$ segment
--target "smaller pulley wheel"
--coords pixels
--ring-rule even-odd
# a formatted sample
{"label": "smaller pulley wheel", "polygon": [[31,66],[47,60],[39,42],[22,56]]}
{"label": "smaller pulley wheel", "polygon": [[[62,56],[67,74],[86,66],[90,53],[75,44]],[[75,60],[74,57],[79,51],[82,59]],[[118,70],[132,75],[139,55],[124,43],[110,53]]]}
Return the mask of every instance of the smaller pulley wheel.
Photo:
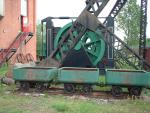
{"label": "smaller pulley wheel", "polygon": [[92,88],[91,85],[83,85],[82,92],[85,94],[90,94],[92,92]]}
{"label": "smaller pulley wheel", "polygon": [[35,88],[37,92],[43,92],[45,89],[44,83],[36,83],[36,84]]}
{"label": "smaller pulley wheel", "polygon": [[28,91],[30,87],[29,83],[27,82],[20,82],[20,87],[18,88],[22,91]]}
{"label": "smaller pulley wheel", "polygon": [[140,96],[142,91],[142,88],[140,87],[130,87],[129,89],[128,87],[129,93],[132,97],[133,95],[136,96]]}
{"label": "smaller pulley wheel", "polygon": [[111,89],[112,94],[114,97],[118,97],[122,95],[123,92],[121,87],[119,86],[112,86],[112,91]]}
{"label": "smaller pulley wheel", "polygon": [[74,93],[75,91],[75,86],[72,84],[64,84],[64,91],[67,93]]}

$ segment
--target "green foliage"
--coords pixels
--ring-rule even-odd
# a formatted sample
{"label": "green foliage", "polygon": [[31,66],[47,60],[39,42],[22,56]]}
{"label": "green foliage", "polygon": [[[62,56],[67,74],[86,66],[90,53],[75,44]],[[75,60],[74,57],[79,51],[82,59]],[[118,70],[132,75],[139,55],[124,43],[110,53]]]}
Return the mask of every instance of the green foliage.
{"label": "green foliage", "polygon": [[137,0],[128,0],[127,4],[123,7],[121,11],[118,15],[116,20],[118,25],[118,29],[122,29],[124,31],[125,35],[124,39],[125,39],[124,41],[128,44],[133,47],[138,45],[139,44],[140,30],[140,7],[137,3]]}
{"label": "green foliage", "polygon": [[[39,24],[38,23],[36,27],[37,27],[37,32],[36,32],[36,35],[37,35],[37,55],[42,56],[45,55],[46,53],[44,53],[44,51],[43,51],[43,53],[42,53],[42,50],[45,50],[46,47],[45,47],[46,45],[45,45],[45,42],[46,42],[45,36],[46,37],[46,27],[45,24],[43,25],[43,34],[42,34],[42,25],[39,23]],[[44,36],[42,37],[42,35]],[[42,47],[42,46],[44,46]],[[42,39],[43,38],[43,39]]]}
{"label": "green foliage", "polygon": [[[118,29],[123,31],[125,35],[124,36],[124,42],[129,45],[129,47],[133,49],[134,51],[138,53],[139,46],[140,32],[140,19],[141,13],[139,4],[137,4],[137,0],[128,0],[127,2],[118,15],[116,19]],[[133,69],[132,65],[131,67],[128,63],[126,63],[124,59],[118,59],[119,61],[120,62],[116,64],[118,68],[119,67],[120,68]],[[132,62],[131,60],[133,59],[127,59],[130,60]],[[123,47],[122,49],[124,49]],[[129,56],[129,53],[128,54]]]}
{"label": "green foliage", "polygon": [[147,38],[146,43],[146,47],[150,47],[150,38]]}
{"label": "green foliage", "polygon": [[41,24],[37,24],[36,28],[37,26],[36,36],[37,34],[37,53],[39,56],[40,52],[41,49],[42,45],[41,30]]}
{"label": "green foliage", "polygon": [[7,64],[5,64],[1,67],[0,68],[0,77],[5,75],[7,73],[8,69],[8,68]]}
{"label": "green foliage", "polygon": [[52,106],[52,108],[56,109],[58,112],[64,112],[68,110],[69,108],[66,102],[56,102],[58,103],[54,103]]}
{"label": "green foliage", "polygon": [[81,96],[71,97],[66,97],[59,95],[49,95],[45,97],[46,96],[32,96],[32,94],[28,95],[26,95],[15,93],[8,93],[2,92],[4,93],[0,93],[0,113],[113,113],[149,113],[150,111],[149,104],[150,106],[150,101],[138,100],[120,100],[108,102],[103,102],[102,99],[95,99],[93,98],[87,99]]}

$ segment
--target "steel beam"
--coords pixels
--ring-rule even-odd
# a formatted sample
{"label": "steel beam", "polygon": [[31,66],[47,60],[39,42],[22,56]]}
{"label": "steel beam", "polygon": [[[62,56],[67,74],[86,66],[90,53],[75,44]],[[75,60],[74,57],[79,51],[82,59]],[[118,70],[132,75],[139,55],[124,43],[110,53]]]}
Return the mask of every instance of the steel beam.
{"label": "steel beam", "polygon": [[118,14],[127,1],[128,0],[117,0],[114,6],[110,12],[108,16],[104,22],[104,24],[106,24],[108,20],[109,17],[111,17],[115,18]]}

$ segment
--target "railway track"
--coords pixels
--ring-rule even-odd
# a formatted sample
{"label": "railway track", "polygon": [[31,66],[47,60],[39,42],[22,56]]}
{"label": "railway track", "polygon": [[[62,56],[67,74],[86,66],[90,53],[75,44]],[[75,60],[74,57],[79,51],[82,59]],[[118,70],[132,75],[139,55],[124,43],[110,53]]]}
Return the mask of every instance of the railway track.
{"label": "railway track", "polygon": [[121,100],[126,99],[143,99],[143,97],[142,96],[136,97],[138,96],[128,96],[130,95],[126,92],[125,92],[121,95],[120,96],[116,96],[116,97],[111,94],[111,91],[101,91],[95,90],[88,94],[86,94],[80,91],[77,91],[73,93],[69,93],[65,92],[63,88],[61,87],[50,87],[52,88],[47,88],[49,89],[42,91],[44,92],[36,91],[34,90],[36,89],[31,89],[28,91],[20,91],[18,88],[15,92],[16,94],[27,95],[25,94],[34,95],[40,95],[38,96],[46,94],[51,95],[61,95],[69,97],[80,97],[91,98],[89,99],[93,98],[100,99],[110,100],[114,99],[112,100],[116,99],[117,101],[117,99]]}

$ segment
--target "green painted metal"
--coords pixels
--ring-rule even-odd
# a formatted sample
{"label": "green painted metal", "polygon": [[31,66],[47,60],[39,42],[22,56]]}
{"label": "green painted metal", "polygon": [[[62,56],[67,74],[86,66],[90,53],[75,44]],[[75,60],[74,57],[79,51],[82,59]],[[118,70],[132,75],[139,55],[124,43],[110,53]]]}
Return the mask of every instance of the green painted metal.
{"label": "green painted metal", "polygon": [[43,67],[23,67],[21,68],[14,68],[13,71],[13,79],[16,81],[35,81],[48,82],[52,80],[57,77],[57,68]]}
{"label": "green painted metal", "polygon": [[68,67],[62,67],[64,68],[60,68],[58,71],[58,81],[64,83],[83,83],[94,84],[98,83],[99,75],[99,69],[97,68],[84,68]]}
{"label": "green painted metal", "polygon": [[61,39],[62,34],[66,33],[69,29],[72,24],[73,23],[69,23],[67,24],[61,28],[57,34],[56,38],[55,36],[54,44],[54,48],[56,48],[58,45],[58,43]]}
{"label": "green painted metal", "polygon": [[95,67],[100,60],[101,62],[102,57],[103,58],[105,50],[105,43],[102,37],[102,35],[103,34],[99,35],[96,33],[91,31],[87,31],[89,32],[86,32],[82,39],[81,38],[82,45],[84,48],[89,57],[90,61],[92,62]]}
{"label": "green painted metal", "polygon": [[[101,33],[98,33],[88,30],[83,36],[76,46],[75,47],[75,48],[73,49],[78,50],[81,48],[81,45],[85,50],[91,62],[95,67],[100,60],[101,62],[102,57],[104,56],[105,48],[105,43],[103,39],[103,37]],[[61,29],[60,30],[57,35],[54,42],[54,48],[56,48],[58,46],[59,42],[61,39],[64,34],[65,36],[65,33],[69,30],[72,25],[72,23],[69,23],[66,25]],[[68,51],[68,49],[69,51],[68,46],[72,44],[73,43],[71,40],[67,42],[70,42],[68,43],[64,43],[63,48],[62,46],[63,50],[64,51]],[[61,56],[58,54],[56,55],[57,59],[60,59]],[[78,34],[75,32],[73,32],[73,36],[75,36]]]}
{"label": "green painted metal", "polygon": [[106,84],[109,85],[121,85],[126,86],[126,85],[130,86],[128,85],[133,86],[137,86],[150,87],[150,72],[142,71],[144,70],[125,70],[111,69],[107,69],[106,72]]}

